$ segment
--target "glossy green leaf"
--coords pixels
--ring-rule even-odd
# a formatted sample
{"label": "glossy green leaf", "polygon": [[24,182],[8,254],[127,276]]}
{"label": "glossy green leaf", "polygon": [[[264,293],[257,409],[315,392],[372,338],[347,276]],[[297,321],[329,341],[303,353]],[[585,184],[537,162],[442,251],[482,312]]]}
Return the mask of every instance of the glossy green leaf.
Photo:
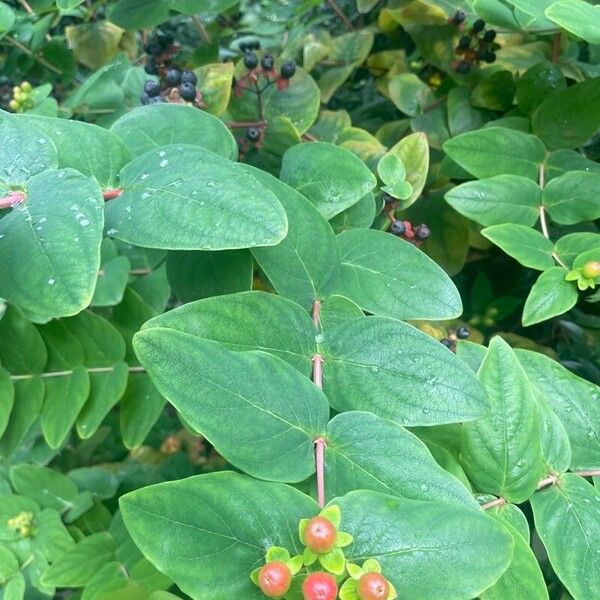
{"label": "glossy green leaf", "polygon": [[[255,178],[234,163],[203,148],[187,145],[171,145],[159,150],[152,150],[127,165],[121,172],[121,184],[125,191],[120,197],[108,203],[106,211],[108,234],[132,244],[146,247],[187,250],[222,250],[261,245],[275,245],[285,237],[287,226],[285,214],[275,196]],[[240,221],[237,205],[244,204],[244,220]]]}
{"label": "glossy green leaf", "polygon": [[600,11],[597,6],[592,6],[588,3],[582,0],[560,0],[551,4],[545,11],[546,17],[557,24],[564,29],[582,39],[592,44],[600,44]]}
{"label": "glossy green leaf", "polygon": [[[400,598],[407,597],[416,600],[430,600],[435,597],[456,600],[476,597],[496,581],[509,565],[513,547],[512,538],[493,519],[470,507],[451,504],[403,499],[373,491],[354,491],[335,501],[340,507],[342,515],[341,529],[353,535],[354,543],[344,550],[349,561],[361,564],[365,559],[372,558],[380,562],[383,572],[396,589]],[[374,537],[373,532],[380,532]]]}
{"label": "glossy green leaf", "polygon": [[508,110],[512,106],[516,88],[514,77],[510,71],[504,70],[499,70],[486,77],[475,86],[471,93],[470,101],[472,106],[489,110],[500,111]]}
{"label": "glossy green leaf", "polygon": [[573,282],[565,281],[567,269],[557,266],[544,271],[535,282],[525,303],[522,320],[525,327],[562,314],[571,309],[576,303],[578,298],[577,287]]}
{"label": "glossy green leaf", "polygon": [[325,473],[326,495],[330,498],[343,495],[356,489],[366,489],[417,500],[438,500],[443,502],[477,506],[469,491],[453,476],[439,466],[421,441],[407,430],[395,423],[367,412],[345,412],[334,417],[328,425],[326,438]]}
{"label": "glossy green leaf", "polygon": [[570,267],[575,259],[581,254],[592,250],[600,248],[600,235],[597,233],[585,232],[568,234],[560,238],[554,245],[554,250],[559,257]]}
{"label": "glossy green leaf", "polygon": [[539,166],[545,158],[545,149],[540,139],[532,135],[509,129],[498,127],[491,127],[476,131],[464,133],[447,141],[444,145],[444,150],[455,162],[478,178],[493,177],[497,175],[515,175],[537,180]]}
{"label": "glossy green leaf", "polygon": [[283,181],[303,194],[328,219],[357,202],[376,186],[376,179],[362,161],[345,149],[323,142],[317,142],[309,144],[300,144],[292,147],[284,154],[280,177]]}
{"label": "glossy green leaf", "polygon": [[542,450],[547,473],[556,474],[560,474],[566,472],[571,464],[572,458],[571,446],[567,430],[561,420],[552,408],[552,405],[545,395],[536,388],[536,397],[540,419],[540,430]]}
{"label": "glossy green leaf", "polygon": [[541,103],[550,95],[558,91],[566,88],[566,81],[560,69],[556,66],[549,62],[540,62],[527,70],[517,83],[517,89],[516,93],[518,106],[524,114],[531,114],[536,107]]}
{"label": "glossy green leaf", "polygon": [[540,424],[536,400],[532,386],[513,351],[499,336],[492,338],[486,357],[479,370],[478,377],[485,387],[491,404],[491,416],[464,425],[461,458],[466,471],[478,491],[492,493],[518,504],[532,495],[543,472],[543,461],[540,437]]}
{"label": "glossy green leaf", "polygon": [[0,440],[7,427],[14,403],[14,394],[15,396],[14,386],[9,373],[0,367]]}
{"label": "glossy green leaf", "polygon": [[117,135],[126,145],[134,158],[159,147],[174,144],[189,144],[199,146],[231,160],[237,159],[237,143],[223,122],[206,112],[188,106],[168,103],[139,107],[127,113],[112,125],[111,132]]}
{"label": "glossy green leaf", "polygon": [[20,464],[11,468],[10,477],[16,493],[26,496],[36,501],[41,507],[54,509],[60,512],[64,512],[70,508],[72,499],[77,495],[78,490],[76,485],[69,478],[58,471],[33,464]]}
{"label": "glossy green leaf", "polygon": [[[48,171],[30,178],[27,188],[27,200],[13,208],[9,214],[0,220],[0,295],[36,316],[40,320],[76,314],[87,306],[92,298],[100,262],[100,246],[104,221],[101,193],[96,182],[70,169]],[[15,254],[21,258],[17,263],[13,259]],[[28,269],[21,268],[24,263]]]}
{"label": "glossy green leaf", "polygon": [[389,153],[398,156],[403,162],[406,168],[406,180],[412,187],[412,192],[407,198],[402,200],[399,205],[402,208],[406,208],[415,202],[419,197],[424,188],[429,168],[429,148],[427,138],[425,134],[417,132],[403,138],[395,145],[390,149]]}
{"label": "glossy green leaf", "polygon": [[[329,221],[330,224],[336,234],[350,229],[365,228],[371,227],[379,209],[379,202],[375,198],[373,191],[368,193],[355,204],[338,214]],[[406,181],[400,185],[411,186]]]}
{"label": "glossy green leaf", "polygon": [[335,292],[352,300],[364,310],[371,313],[401,319],[444,319],[456,317],[462,312],[461,300],[454,285],[444,272],[430,259],[411,244],[387,233],[370,229],[357,229],[344,232],[338,236],[342,259],[340,275]]}
{"label": "glossy green leaf", "polygon": [[237,597],[246,600],[259,600],[264,597],[249,577],[250,572],[262,563],[266,551],[272,546],[286,547],[292,555],[302,553],[302,547],[298,538],[298,523],[301,518],[308,518],[318,513],[318,506],[310,497],[284,484],[260,482],[236,473],[223,472],[204,475],[144,488],[123,496],[120,501],[123,518],[134,540],[151,563],[172,579],[182,591],[197,600],[230,600]]}
{"label": "glossy green leaf", "polygon": [[598,559],[598,540],[600,540],[600,491],[582,478],[572,474],[563,475],[557,485],[551,486],[535,494],[531,501],[537,531],[548,553],[552,567],[575,600],[586,600],[593,597],[600,588],[600,563]]}
{"label": "glossy green leaf", "polygon": [[542,200],[553,220],[562,224],[571,224],[600,218],[600,198],[597,191],[600,186],[600,173],[589,173],[577,171],[572,171],[553,179],[545,186],[542,196]]}
{"label": "glossy green leaf", "polygon": [[541,189],[537,184],[523,177],[511,175],[499,175],[492,178],[468,182],[455,187],[446,193],[445,198],[450,205],[462,214],[482,225],[489,226],[510,223],[532,226],[536,223],[539,217],[539,208],[541,204]]}
{"label": "glossy green leaf", "polygon": [[526,226],[517,224],[501,224],[482,229],[481,234],[498,246],[505,252],[527,267],[543,271],[554,266],[554,261],[552,257],[553,245],[551,241],[545,237],[538,231]]}
{"label": "glossy green leaf", "polygon": [[138,333],[134,340],[135,350],[159,391],[181,412],[187,423],[207,438],[230,463],[254,476],[277,481],[300,482],[314,472],[314,440],[323,433],[329,416],[329,408],[325,396],[306,378],[279,358],[264,353],[234,352],[215,342],[200,339],[189,334],[162,328],[151,328]]}
{"label": "glossy green leaf", "polygon": [[367,410],[403,425],[426,425],[470,421],[488,415],[489,407],[485,391],[469,369],[438,342],[410,325],[394,319],[375,317],[363,317],[343,324],[326,332],[318,348],[324,357],[323,386],[331,404],[337,411],[356,410]]}
{"label": "glossy green leaf", "polygon": [[0,321],[0,338],[3,342],[0,346],[0,360],[3,367],[13,375],[37,373],[41,373],[48,362],[48,352],[44,340],[34,325],[23,317],[22,313],[13,306],[9,305]]}
{"label": "glossy green leaf", "polygon": [[320,305],[319,323],[322,330],[327,330],[365,315],[357,304],[345,297],[337,295],[333,295]]}
{"label": "glossy green leaf", "polygon": [[428,107],[435,101],[435,97],[430,87],[426,84],[414,74],[410,73],[403,73],[392,78],[389,83],[389,94],[392,101],[400,111],[410,116],[415,116],[423,113],[424,109]]}
{"label": "glossy green leaf", "polygon": [[101,263],[91,304],[93,306],[114,306],[120,303],[123,297],[126,286],[129,280],[129,274],[131,267],[129,259],[125,256],[118,255],[115,245],[109,238],[105,238],[102,242],[101,249]]}

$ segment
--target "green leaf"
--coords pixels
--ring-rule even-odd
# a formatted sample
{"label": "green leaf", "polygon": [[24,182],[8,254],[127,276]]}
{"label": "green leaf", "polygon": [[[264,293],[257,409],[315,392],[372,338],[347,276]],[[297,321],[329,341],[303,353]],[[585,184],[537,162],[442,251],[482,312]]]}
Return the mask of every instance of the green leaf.
{"label": "green leaf", "polygon": [[266,551],[273,545],[286,548],[292,554],[301,554],[302,548],[297,533],[299,519],[313,516],[318,513],[318,506],[310,497],[293,488],[282,484],[261,482],[236,473],[223,472],[204,475],[144,488],[123,496],[120,501],[123,518],[135,542],[152,564],[172,579],[183,592],[198,600],[229,600],[236,598],[247,600],[260,600],[264,596],[250,579],[249,573],[263,563]]}
{"label": "green leaf", "polygon": [[540,439],[540,424],[534,391],[524,371],[511,348],[497,335],[491,340],[487,354],[479,370],[478,376],[485,387],[491,404],[491,416],[463,425],[463,443],[461,453],[462,462],[469,477],[479,491],[492,493],[515,503],[523,502],[532,495],[543,472],[543,460]]}
{"label": "green leaf", "polygon": [[109,19],[114,23],[125,29],[140,29],[153,27],[167,20],[171,17],[171,10],[174,6],[175,2],[172,0],[148,0],[141,6],[137,0],[119,0],[110,4]]}
{"label": "green leaf", "polygon": [[547,472],[553,474],[560,474],[566,472],[571,464],[572,456],[571,446],[566,428],[559,417],[554,411],[550,402],[543,393],[536,388],[536,396],[540,418],[541,431],[540,429],[542,449]]}
{"label": "green leaf", "polygon": [[535,521],[536,529],[548,553],[552,567],[575,600],[585,600],[592,597],[600,587],[600,564],[597,553],[600,536],[600,491],[582,478],[572,474],[563,475],[558,483],[535,494],[531,500]]}
{"label": "green leaf", "polygon": [[504,111],[511,108],[516,89],[515,81],[512,72],[505,70],[499,70],[486,77],[476,85],[471,94],[470,102],[472,106],[496,111]]}
{"label": "green leaf", "polygon": [[571,282],[565,280],[566,268],[556,266],[544,271],[535,282],[525,303],[522,320],[524,326],[532,325],[562,314],[571,309],[576,303],[578,298],[577,287]]}
{"label": "green leaf", "polygon": [[[285,213],[274,195],[255,178],[236,164],[203,148],[187,145],[176,146],[172,145],[159,150],[152,150],[127,165],[121,172],[121,184],[125,191],[120,197],[108,203],[106,211],[108,234],[132,244],[146,247],[187,250],[224,250],[259,245],[275,245],[284,238],[287,228]],[[237,205],[244,204],[244,219],[240,221]]]}
{"label": "green leaf", "polygon": [[[9,214],[0,220],[0,295],[36,316],[36,320],[73,315],[85,308],[91,301],[100,263],[100,247],[103,225],[103,204],[99,188],[96,182],[70,169],[48,171],[31,178],[28,183],[26,201],[14,207]],[[12,258],[18,255],[20,259],[17,265]],[[27,269],[19,268],[26,263]]]}
{"label": "green leaf", "polygon": [[180,301],[185,303],[204,298],[249,290],[252,286],[253,267],[252,256],[247,250],[232,250],[219,252],[202,252],[170,251],[167,257],[167,275],[172,289]]}
{"label": "green leaf", "polygon": [[286,212],[288,223],[288,234],[277,246],[253,248],[252,252],[256,260],[278,293],[293,300],[306,308],[310,307],[314,299],[325,298],[331,291],[339,274],[340,256],[338,245],[331,227],[327,221],[305,197],[280,181],[263,171],[248,166],[244,167],[276,196]]}
{"label": "green leaf", "polygon": [[303,194],[328,219],[354,204],[375,187],[376,179],[362,161],[347,150],[324,142],[316,142],[309,144],[299,144],[291,148],[284,154],[280,176],[283,181]]}
{"label": "green leaf", "polygon": [[501,224],[482,229],[481,234],[523,265],[530,268],[543,271],[554,266],[554,261],[552,257],[553,245],[551,241],[543,236],[540,232],[524,225],[514,224]]}
{"label": "green leaf", "polygon": [[32,177],[46,170],[57,167],[57,151],[51,140],[26,122],[4,111],[0,111],[0,137],[3,142],[4,150],[0,158],[0,181],[10,185],[23,185]]}
{"label": "green leaf", "polygon": [[457,317],[462,311],[460,296],[448,276],[430,259],[411,244],[387,233],[370,229],[357,229],[344,232],[338,236],[342,259],[340,275],[335,292],[352,300],[364,310],[376,314],[401,319],[445,319]]}
{"label": "green leaf", "polygon": [[[346,230],[360,228],[369,228],[373,224],[376,214],[379,210],[379,202],[375,198],[373,192],[370,192],[355,204],[337,215],[329,221],[331,226],[336,234]],[[407,182],[403,182],[405,186],[411,186]]]}
{"label": "green leaf", "polygon": [[118,186],[118,174],[120,170],[131,158],[128,150],[124,143],[113,133],[99,126],[79,121],[26,114],[20,118],[33,127],[39,130],[53,142],[56,148],[58,157],[58,167],[63,168],[72,168],[87,176],[94,177],[102,188],[112,188]]}
{"label": "green leaf", "polygon": [[546,17],[557,24],[564,29],[578,37],[592,44],[600,44],[600,11],[597,6],[592,6],[588,3],[582,0],[560,0],[551,4],[545,11]]}
{"label": "green leaf", "polygon": [[353,302],[347,298],[337,295],[333,295],[322,303],[319,318],[319,323],[322,330],[326,330],[331,329],[337,326],[365,315],[362,310]]}
{"label": "green leaf", "polygon": [[9,305],[0,321],[0,338],[3,342],[0,346],[0,361],[5,369],[14,375],[36,373],[41,373],[48,362],[48,352],[44,340],[34,325],[23,317],[22,313],[16,308]]}
{"label": "green leaf", "polygon": [[396,182],[403,182],[406,176],[406,169],[401,159],[396,154],[388,153],[381,159],[379,161],[377,165],[377,171],[379,176],[384,183],[388,185],[392,185]]}
{"label": "green leaf", "polygon": [[71,501],[78,493],[77,487],[73,481],[58,471],[33,464],[20,464],[11,468],[10,477],[16,493],[29,497],[37,502],[41,507],[54,509],[63,513],[71,507]]}
{"label": "green leaf", "polygon": [[92,493],[95,499],[110,499],[116,494],[119,485],[119,481],[116,475],[101,467],[82,467],[70,471],[68,474],[69,479],[75,482],[77,488],[83,492],[88,491]]}
{"label": "green leaf", "polygon": [[[410,598],[416,600],[429,600],[436,598],[455,600],[475,597],[493,584],[507,568],[511,559],[513,543],[510,535],[490,517],[470,507],[451,504],[403,499],[372,491],[354,491],[336,500],[342,511],[342,529],[354,535],[354,543],[344,550],[349,561],[361,563],[370,557],[380,562],[384,574],[396,588],[399,598]],[[373,532],[385,532],[385,535],[373,536]]]}
{"label": "green leaf", "polygon": [[509,129],[497,127],[491,127],[475,131],[464,133],[445,142],[443,147],[445,152],[458,164],[478,178],[493,177],[497,175],[516,175],[537,181],[539,166],[545,158],[545,149],[540,139],[532,135]]}
{"label": "green leaf", "polygon": [[206,64],[195,71],[198,77],[198,89],[202,95],[202,99],[206,106],[205,110],[211,114],[216,116],[220,116],[225,112],[231,96],[233,74],[234,70],[233,64],[229,62],[222,63]]}
{"label": "green leaf", "polygon": [[112,537],[106,532],[99,532],[85,538],[58,558],[47,570],[41,579],[45,584],[60,587],[82,587],[86,585],[100,568],[115,557],[115,543]]}
{"label": "green leaf", "polygon": [[24,576],[19,572],[11,577],[7,583],[4,592],[3,600],[25,600],[26,582]]}
{"label": "green leaf", "polygon": [[264,353],[234,352],[215,342],[200,339],[189,334],[162,328],[141,330],[134,339],[134,348],[158,389],[182,414],[188,424],[208,439],[230,463],[256,477],[277,481],[300,482],[314,473],[314,440],[322,434],[328,421],[329,409],[326,398],[316,386],[279,358]]}
{"label": "green leaf", "polygon": [[523,177],[511,175],[499,175],[492,178],[468,182],[455,187],[446,193],[445,198],[450,205],[463,215],[485,226],[498,225],[510,223],[532,226],[536,223],[539,217],[539,208],[541,204],[541,189],[537,184]]}
{"label": "green leaf", "polygon": [[544,189],[542,195],[542,200],[553,220],[562,224],[574,224],[583,221],[593,220],[600,217],[600,198],[597,191],[600,186],[600,173],[589,173],[578,171],[572,171],[551,180]]}
{"label": "green leaf", "polygon": [[[410,325],[398,320],[378,317],[362,317],[327,331],[319,348],[324,358],[323,386],[331,404],[337,411],[354,410],[366,410],[404,425],[428,425],[475,420],[486,415],[489,409],[485,391],[467,367],[438,342]],[[405,355],[406,348],[410,348],[410,356]]]}
{"label": "green leaf", "polygon": [[19,563],[15,555],[7,548],[0,546],[0,581],[4,582],[10,578],[11,576],[19,571]]}
{"label": "green leaf", "polygon": [[91,304],[93,306],[114,306],[118,304],[122,301],[126,286],[129,280],[129,273],[131,266],[129,259],[127,257],[118,255],[115,245],[109,238],[105,238],[102,242],[101,249],[101,263]]}
{"label": "green leaf", "polygon": [[526,114],[530,114],[547,98],[554,93],[567,87],[566,81],[560,69],[551,63],[545,61],[537,64],[527,70],[517,83],[517,103],[522,112]]}
{"label": "green leaf", "polygon": [[557,414],[568,433],[571,444],[572,458],[570,466],[572,470],[596,469],[600,463],[600,387],[576,376],[555,360],[536,352],[517,349],[516,353],[529,378],[550,403],[552,409]]}
{"label": "green leaf", "polygon": [[14,23],[15,23],[16,17],[15,13],[11,7],[3,1],[0,5],[0,35],[9,30],[10,30]]}
{"label": "green leaf", "polygon": [[574,261],[580,254],[600,248],[600,235],[597,233],[585,232],[568,234],[560,238],[556,243],[554,247],[555,252],[568,267],[572,266]]}
{"label": "green leaf", "polygon": [[334,417],[328,425],[326,438],[325,471],[326,497],[341,496],[358,488],[382,492],[404,498],[419,500],[437,500],[449,503],[477,506],[469,491],[455,478],[437,464],[423,443],[416,436],[397,424],[367,412],[345,412]]}
{"label": "green leaf", "polygon": [[13,384],[9,373],[0,367],[0,440],[6,428],[7,428],[14,403],[14,397],[15,393]]}
{"label": "green leaf", "polygon": [[410,116],[415,116],[423,113],[425,108],[429,107],[436,99],[431,88],[414,74],[410,73],[403,73],[393,77],[389,82],[389,96],[392,101],[400,111]]}
{"label": "green leaf", "polygon": [[549,149],[566,148],[575,148],[586,142],[600,127],[600,78],[595,78],[578,83],[553,95],[542,103],[532,115],[532,125],[534,133],[544,142]]}
{"label": "green leaf", "polygon": [[412,192],[407,198],[402,200],[398,205],[402,208],[406,208],[415,202],[421,194],[425,185],[429,169],[429,148],[427,138],[425,134],[420,132],[416,132],[403,138],[389,150],[389,154],[398,156],[402,161],[406,169],[406,180],[412,187]]}
{"label": "green leaf", "polygon": [[237,158],[237,143],[222,121],[204,111],[189,106],[166,103],[139,107],[127,113],[113,124],[110,131],[118,136],[128,148],[134,158],[140,156],[153,149],[172,144],[187,144],[200,146],[226,158],[234,160]]}

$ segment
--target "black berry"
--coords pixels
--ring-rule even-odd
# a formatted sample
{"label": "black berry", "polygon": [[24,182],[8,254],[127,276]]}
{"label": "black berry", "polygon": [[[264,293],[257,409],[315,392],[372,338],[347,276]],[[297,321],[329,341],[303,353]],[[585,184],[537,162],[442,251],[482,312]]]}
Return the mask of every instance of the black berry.
{"label": "black berry", "polygon": [[144,105],[148,104],[151,97],[145,92],[143,92],[140,97],[140,102],[141,100],[142,105]]}
{"label": "black berry", "polygon": [[147,102],[147,104],[154,104],[161,103],[165,102],[165,99],[161,96],[154,96],[156,97],[151,97]]}
{"label": "black berry", "polygon": [[430,236],[431,232],[429,227],[425,224],[421,224],[414,229],[415,235],[418,239],[422,240],[426,240]]}
{"label": "black berry", "polygon": [[189,70],[184,70],[181,76],[181,82],[182,84],[186,83],[190,83],[195,86],[196,84],[197,86],[197,77],[194,72],[193,72]]}
{"label": "black berry", "polygon": [[290,79],[295,76],[296,70],[296,63],[292,60],[288,60],[283,63],[281,70],[281,77],[285,79]]}
{"label": "black berry", "polygon": [[152,75],[157,75],[159,71],[158,72],[158,67],[156,63],[153,59],[149,59],[147,63],[144,68],[146,73]]}
{"label": "black berry", "polygon": [[405,233],[406,229],[404,222],[400,220],[396,220],[391,224],[390,231],[395,235],[402,235]]}
{"label": "black berry", "polygon": [[272,55],[266,54],[261,60],[261,65],[263,69],[268,71],[273,69],[274,65],[274,59]]}
{"label": "black berry", "polygon": [[179,95],[183,100],[191,102],[195,100],[196,96],[196,87],[192,83],[188,82],[183,82],[179,88]]}
{"label": "black berry", "polygon": [[493,63],[495,62],[497,58],[496,54],[492,51],[488,51],[486,54],[484,61],[488,63]]}
{"label": "black berry", "polygon": [[158,37],[158,43],[161,47],[163,49],[167,48],[168,46],[172,45],[174,40],[172,35],[170,34],[166,34]]}
{"label": "black berry", "polygon": [[470,48],[471,42],[471,38],[468,36],[462,36],[459,41],[458,45],[459,49],[465,50]]}
{"label": "black berry", "polygon": [[239,48],[240,52],[245,53],[249,51],[250,47],[248,43],[246,42],[242,42],[239,44]]}
{"label": "black berry", "polygon": [[475,21],[473,25],[472,29],[474,33],[478,33],[484,30],[485,26],[485,22],[483,20],[479,19],[480,20]]}
{"label": "black berry", "polygon": [[254,40],[254,41],[249,42],[248,46],[250,50],[259,50],[261,46],[259,41],[258,40]]}
{"label": "black berry", "polygon": [[470,334],[470,329],[466,326],[461,326],[457,329],[456,334],[456,336],[460,339],[464,339],[468,338]]}
{"label": "black berry", "polygon": [[157,96],[160,92],[160,85],[154,80],[147,80],[144,85],[144,91],[148,96],[152,97]]}
{"label": "black berry", "polygon": [[181,73],[178,69],[170,68],[166,74],[166,82],[171,86],[175,86],[179,84],[181,79]]}
{"label": "black berry", "polygon": [[455,14],[452,19],[452,23],[458,25],[465,21],[466,16],[464,11],[460,10],[458,10]]}
{"label": "black berry", "polygon": [[258,59],[257,55],[253,52],[249,52],[245,55],[244,60],[244,64],[246,68],[250,70],[255,69],[258,65]]}
{"label": "black berry", "polygon": [[253,127],[248,129],[246,134],[248,139],[252,142],[256,142],[260,140],[261,134],[260,129]]}
{"label": "black berry", "polygon": [[465,61],[461,61],[457,66],[456,68],[457,72],[461,73],[462,74],[467,74],[469,73],[471,68],[471,64],[469,62]]}
{"label": "black berry", "polygon": [[446,338],[444,338],[440,340],[443,345],[450,349],[452,349],[453,345],[453,343],[450,339]]}
{"label": "black berry", "polygon": [[162,48],[160,43],[155,39],[151,39],[144,47],[144,52],[149,55],[155,55],[160,54]]}
{"label": "black berry", "polygon": [[494,41],[497,35],[495,30],[489,30],[487,31],[486,31],[483,37],[483,40],[488,43],[490,43]]}

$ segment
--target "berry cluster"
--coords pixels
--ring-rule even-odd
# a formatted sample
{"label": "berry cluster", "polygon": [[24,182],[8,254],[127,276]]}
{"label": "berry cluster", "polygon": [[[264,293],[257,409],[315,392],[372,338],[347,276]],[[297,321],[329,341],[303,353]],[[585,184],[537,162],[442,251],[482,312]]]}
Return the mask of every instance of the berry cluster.
{"label": "berry cluster", "polygon": [[162,80],[162,84],[154,80],[147,80],[144,85],[144,89],[139,101],[144,105],[165,102],[173,102],[177,103],[186,102],[190,102],[199,107],[203,104],[200,91],[196,89],[197,81],[197,77],[191,70],[180,70],[174,67],[170,67],[166,72]]}
{"label": "berry cluster", "polygon": [[459,326],[456,330],[452,329],[448,329],[448,336],[440,340],[441,343],[455,353],[456,349],[456,344],[458,340],[463,340],[468,338],[470,334],[470,330],[467,326],[463,325],[464,326]]}
{"label": "berry cluster", "polygon": [[454,52],[462,58],[454,64],[455,71],[461,74],[468,74],[473,65],[477,65],[482,62],[491,64],[496,61],[496,55],[495,51],[500,47],[495,41],[497,33],[494,29],[485,30],[486,25],[484,21],[480,19],[474,22],[470,30],[464,34],[464,23],[465,17],[464,12],[458,11],[451,20],[451,23],[457,26],[463,33]]}
{"label": "berry cluster", "polygon": [[153,75],[162,75],[171,64],[173,55],[177,52],[178,48],[174,43],[174,37],[170,34],[164,34],[161,32],[155,32],[152,36],[146,43],[143,48],[148,57],[145,67],[146,73]]}
{"label": "berry cluster", "polygon": [[410,221],[395,219],[390,226],[390,231],[395,235],[413,243],[413,244],[418,245],[430,237],[431,233],[430,228],[425,224],[421,224],[413,227]]}
{"label": "berry cluster", "polygon": [[17,532],[23,538],[28,538],[34,533],[33,520],[33,513],[24,511],[9,519],[6,524],[9,529]]}
{"label": "berry cluster", "polygon": [[7,103],[10,110],[14,112],[23,112],[23,109],[32,108],[34,104],[32,97],[31,99],[32,85],[28,82],[24,80],[21,84],[12,88],[12,99]]}
{"label": "berry cluster", "polygon": [[381,567],[376,560],[367,560],[361,567],[348,562],[342,549],[352,543],[352,536],[339,530],[341,519],[339,507],[334,505],[322,510],[318,516],[301,520],[299,530],[300,539],[305,548],[303,554],[292,557],[286,549],[272,546],[265,555],[266,564],[253,572],[250,577],[267,598],[297,598],[301,596],[304,600],[334,600],[339,598],[355,598],[359,600],[394,600],[397,596],[394,586],[381,574]]}

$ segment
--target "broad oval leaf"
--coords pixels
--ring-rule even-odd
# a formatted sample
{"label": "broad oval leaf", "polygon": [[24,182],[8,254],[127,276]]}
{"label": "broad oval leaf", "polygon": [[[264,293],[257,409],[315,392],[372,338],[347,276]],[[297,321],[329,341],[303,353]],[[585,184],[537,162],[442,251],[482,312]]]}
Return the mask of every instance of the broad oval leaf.
{"label": "broad oval leaf", "polygon": [[187,423],[207,438],[229,462],[253,476],[276,481],[300,482],[314,473],[314,440],[323,434],[329,417],[329,407],[323,393],[306,378],[282,360],[272,355],[258,352],[234,352],[217,343],[174,330],[161,328],[144,329],[134,337],[134,348],[141,362],[148,371],[158,390],[181,412]]}
{"label": "broad oval leaf", "polygon": [[374,491],[354,491],[334,501],[340,506],[342,516],[341,529],[353,535],[355,541],[344,550],[348,561],[361,564],[369,557],[379,561],[386,576],[392,582],[400,597],[415,600],[430,600],[435,597],[450,600],[462,600],[475,597],[496,582],[510,564],[513,547],[512,537],[496,522],[482,512],[454,504],[403,499]]}
{"label": "broad oval leaf", "polygon": [[[275,245],[287,235],[287,221],[285,213],[274,194],[239,165],[200,147],[188,145],[170,145],[158,150],[152,150],[134,160],[121,171],[121,185],[125,193],[107,204],[106,215],[108,234],[116,238],[142,247],[181,250],[225,250],[260,245]],[[244,220],[239,219],[239,205],[244,205]]]}
{"label": "broad oval leaf", "polygon": [[600,186],[600,173],[592,173],[577,171],[571,171],[553,179],[545,186],[542,196],[543,203],[553,221],[563,224],[572,224],[600,218],[600,197],[598,193]]}
{"label": "broad oval leaf", "polygon": [[168,103],[137,107],[123,116],[112,125],[111,131],[121,139],[135,158],[150,150],[170,144],[187,144],[200,146],[231,160],[237,159],[237,145],[231,133],[221,120],[203,111],[187,106]]}
{"label": "broad oval leaf", "polygon": [[567,269],[557,266],[546,270],[540,275],[531,289],[524,306],[522,321],[524,326],[529,326],[562,314],[571,309],[577,303],[578,297],[577,287],[574,282],[565,280]]}
{"label": "broad oval leaf", "polygon": [[485,390],[469,368],[438,342],[410,325],[394,319],[378,317],[361,317],[327,331],[319,347],[324,358],[323,377],[324,390],[335,410],[367,410],[403,425],[428,425],[470,421],[488,415],[489,407]]}
{"label": "broad oval leaf", "polygon": [[512,223],[506,223],[489,227],[482,230],[481,234],[518,261],[524,266],[542,271],[554,267],[554,261],[552,257],[553,243],[538,231],[526,226]]}
{"label": "broad oval leaf", "polygon": [[571,33],[592,44],[600,44],[600,9],[596,6],[591,6],[589,3],[582,0],[560,0],[551,4],[545,11],[546,17]]}
{"label": "broad oval leaf", "polygon": [[429,148],[426,135],[421,132],[417,132],[403,138],[394,146],[390,149],[389,153],[398,156],[402,161],[406,169],[406,181],[412,186],[412,191],[409,197],[400,201],[399,206],[405,208],[413,204],[419,197],[425,185],[429,168]]}
{"label": "broad oval leaf", "polygon": [[371,229],[354,229],[337,235],[342,257],[340,276],[335,292],[352,300],[367,312],[399,319],[448,319],[458,317],[462,311],[460,295],[451,280],[437,264],[411,244],[385,232]]}
{"label": "broad oval leaf", "polygon": [[301,518],[308,518],[318,513],[318,506],[309,496],[287,485],[257,481],[232,471],[203,475],[143,488],[121,497],[120,504],[124,521],[136,544],[151,563],[168,576],[187,594],[196,600],[230,600],[237,598],[248,600],[261,600],[265,597],[250,579],[250,572],[262,564],[267,550],[272,546],[286,547],[292,555],[302,553],[303,548],[298,537],[298,523]]}

